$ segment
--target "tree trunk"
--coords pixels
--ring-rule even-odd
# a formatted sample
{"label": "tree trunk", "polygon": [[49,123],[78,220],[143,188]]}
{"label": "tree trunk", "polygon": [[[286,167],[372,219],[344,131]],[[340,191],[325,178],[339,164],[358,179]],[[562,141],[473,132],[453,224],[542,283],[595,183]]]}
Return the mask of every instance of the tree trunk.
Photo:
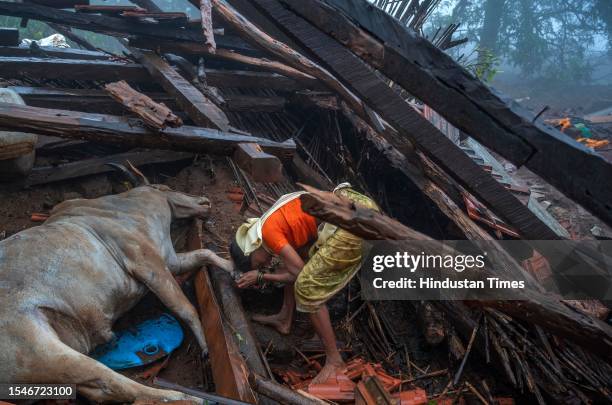
{"label": "tree trunk", "polygon": [[499,32],[505,7],[505,0],[487,0],[485,6],[485,15],[480,37],[480,48],[485,49],[494,53],[497,51],[498,40]]}

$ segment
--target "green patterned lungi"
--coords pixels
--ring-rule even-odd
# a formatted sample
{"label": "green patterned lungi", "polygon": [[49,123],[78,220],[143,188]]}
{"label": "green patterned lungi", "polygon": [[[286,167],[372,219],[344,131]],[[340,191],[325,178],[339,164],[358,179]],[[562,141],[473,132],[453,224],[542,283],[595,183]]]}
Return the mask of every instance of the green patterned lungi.
{"label": "green patterned lungi", "polygon": [[[333,296],[346,286],[361,267],[362,253],[362,239],[342,229],[330,224],[324,224],[323,228],[319,233],[319,238],[311,250],[309,260],[298,275],[295,285],[296,306],[298,311],[310,313],[317,312],[320,307]],[[379,211],[378,207],[373,200],[349,188],[343,188],[334,193],[346,198],[358,205]]]}

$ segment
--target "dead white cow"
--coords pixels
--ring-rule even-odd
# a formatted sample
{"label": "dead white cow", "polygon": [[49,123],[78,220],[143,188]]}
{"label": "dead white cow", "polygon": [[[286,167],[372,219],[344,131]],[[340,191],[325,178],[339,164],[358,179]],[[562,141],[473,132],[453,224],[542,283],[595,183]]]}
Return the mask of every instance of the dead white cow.
{"label": "dead white cow", "polygon": [[111,327],[118,318],[132,307],[150,290],[175,314],[187,324],[193,332],[202,350],[206,351],[206,343],[197,313],[177,284],[172,275],[197,269],[210,262],[225,269],[231,264],[207,250],[198,250],[187,253],[175,253],[170,236],[171,220],[207,216],[211,207],[208,199],[173,191],[166,186],[145,185],[121,194],[94,199],[81,199],[65,201],[54,208],[50,217],[43,225],[26,230],[0,242],[0,383],[75,383],[79,392],[94,401],[132,402],[137,399],[170,400],[189,399],[181,393],[151,388],[137,383],[115,372],[86,355],[96,346],[113,338]]}

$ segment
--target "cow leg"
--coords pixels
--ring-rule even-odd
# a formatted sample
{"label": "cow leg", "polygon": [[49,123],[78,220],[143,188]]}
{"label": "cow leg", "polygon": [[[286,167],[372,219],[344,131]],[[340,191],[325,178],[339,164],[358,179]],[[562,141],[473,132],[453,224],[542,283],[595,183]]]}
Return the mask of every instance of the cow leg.
{"label": "cow leg", "polygon": [[234,267],[231,261],[222,258],[209,249],[200,249],[189,252],[177,254],[177,271],[173,271],[174,274],[178,274],[197,270],[204,266],[211,265],[222,269],[230,273],[234,272]]}
{"label": "cow leg", "polygon": [[150,268],[139,268],[135,273],[141,282],[145,284],[160,300],[168,308],[188,325],[194,334],[200,347],[204,353],[208,352],[207,345],[204,336],[203,330],[196,310],[184,294],[168,268],[164,266],[162,270],[158,271]]}
{"label": "cow leg", "polygon": [[133,402],[138,399],[142,399],[163,402],[178,400],[189,400],[199,404],[203,401],[179,392],[152,388],[138,383],[114,371],[95,360],[74,350],[62,342],[53,331],[49,330],[48,326],[37,324],[33,327],[37,332],[33,334],[29,333],[23,337],[28,344],[29,359],[24,361],[28,374],[28,381],[55,383],[72,383],[77,385],[77,390],[91,400],[98,402]]}

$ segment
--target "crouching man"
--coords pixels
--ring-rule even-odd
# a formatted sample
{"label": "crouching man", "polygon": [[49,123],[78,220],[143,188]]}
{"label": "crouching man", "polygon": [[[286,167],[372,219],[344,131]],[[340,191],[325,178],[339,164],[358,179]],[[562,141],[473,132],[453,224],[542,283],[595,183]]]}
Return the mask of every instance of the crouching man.
{"label": "crouching man", "polygon": [[[246,288],[252,285],[274,282],[285,283],[283,304],[279,313],[271,316],[255,316],[253,320],[276,328],[280,333],[287,334],[290,330],[295,308],[299,311],[308,313],[316,333],[323,343],[326,354],[326,364],[312,382],[318,383],[323,382],[345,366],[336,344],[336,339],[327,309],[326,302],[348,284],[361,266],[362,254],[362,240],[349,232],[327,223],[319,224],[317,220],[302,210],[300,197],[304,192],[283,195],[262,217],[250,219],[237,230],[236,237],[230,247],[230,252],[236,268],[243,273],[237,284],[239,288]],[[343,183],[334,190],[335,194],[346,198],[358,205],[379,211],[377,205],[369,198],[353,190],[348,183]],[[276,273],[265,273],[261,270],[269,265],[273,256],[278,256],[281,263]]]}

